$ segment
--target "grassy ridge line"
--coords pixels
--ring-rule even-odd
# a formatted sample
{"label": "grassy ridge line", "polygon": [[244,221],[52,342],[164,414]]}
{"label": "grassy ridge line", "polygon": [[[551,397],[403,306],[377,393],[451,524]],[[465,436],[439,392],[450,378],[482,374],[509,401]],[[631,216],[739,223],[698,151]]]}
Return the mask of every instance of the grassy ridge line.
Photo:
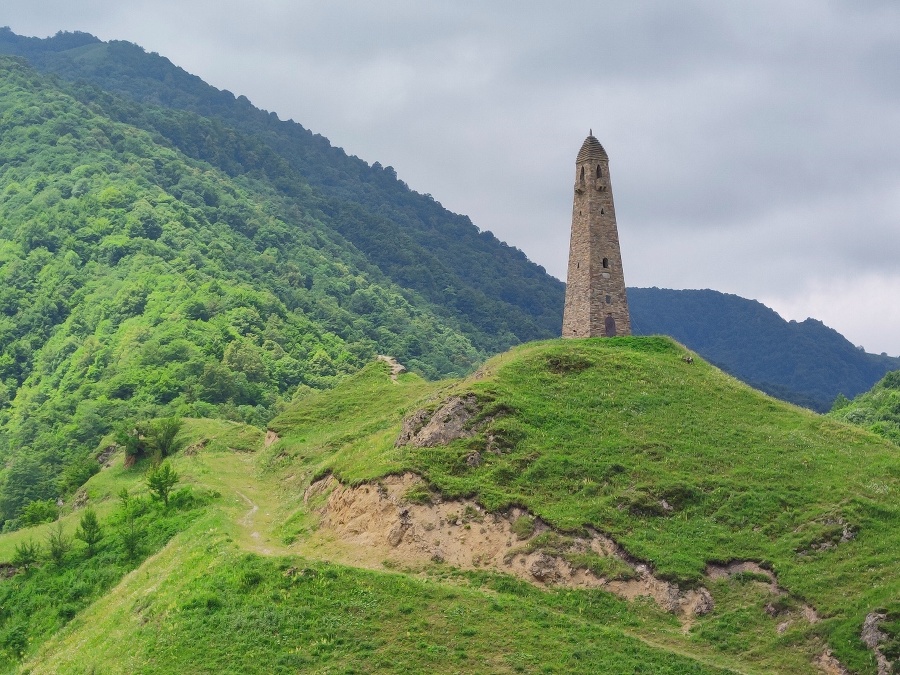
{"label": "grassy ridge line", "polygon": [[[862,672],[874,663],[858,636],[864,617],[876,608],[899,612],[900,587],[895,556],[900,547],[900,474],[895,447],[874,436],[762,395],[696,358],[693,366],[682,361],[683,348],[666,338],[623,338],[611,340],[553,341],[526,344],[488,362],[484,378],[432,386],[415,385],[406,396],[373,367],[334,392],[310,397],[272,422],[284,438],[269,459],[271,468],[307,467],[309,477],[331,471],[351,484],[406,470],[416,471],[448,496],[475,496],[490,510],[518,503],[564,530],[591,525],[614,536],[632,554],[653,564],[659,574],[688,583],[699,583],[708,562],[749,559],[770,567],[796,602],[810,602],[824,619],[820,624],[792,627],[790,639],[801,641],[823,636],[847,665]],[[485,453],[485,434],[433,449],[394,448],[402,413],[466,390],[476,393],[486,408],[504,412],[487,429],[507,442],[503,454]],[[759,641],[757,649],[775,648],[778,636],[766,633],[765,600],[759,596],[756,608],[702,621],[698,630],[735,653],[755,647],[751,639],[734,639],[743,632]],[[473,452],[482,452],[482,465],[473,468],[465,460]],[[840,542],[845,525],[853,538]],[[296,523],[299,533],[309,524]]]}

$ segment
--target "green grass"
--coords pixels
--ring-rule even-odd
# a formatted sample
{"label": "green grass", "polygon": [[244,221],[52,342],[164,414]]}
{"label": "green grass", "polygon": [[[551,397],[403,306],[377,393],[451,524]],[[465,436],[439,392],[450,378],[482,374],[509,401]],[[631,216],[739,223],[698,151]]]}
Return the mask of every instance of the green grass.
{"label": "green grass", "polygon": [[[763,396],[699,360],[684,364],[680,345],[663,338],[562,341],[526,344],[487,363],[480,378],[431,383],[409,374],[392,383],[384,364],[372,364],[330,391],[308,394],[272,422],[281,439],[263,450],[261,432],[203,420],[188,421],[183,440],[197,450],[173,459],[184,482],[218,496],[216,504],[160,552],[55,634],[26,665],[25,672],[199,672],[675,672],[813,673],[813,659],[828,647],[854,672],[874,672],[874,661],[857,636],[866,613],[886,609],[893,641],[898,621],[898,464],[895,446],[867,433]],[[626,551],[682,585],[705,584],[714,596],[715,608],[685,631],[680,622],[648,601],[626,602],[600,590],[543,590],[503,575],[428,564],[413,571],[356,569],[312,559],[329,551],[306,547],[306,536],[317,528],[322,496],[304,503],[304,488],[328,472],[351,484],[409,470],[416,471],[429,482],[413,498],[473,496],[489,509],[521,506],[560,531],[522,545],[553,552],[588,525],[614,537]],[[474,436],[437,448],[394,447],[404,415],[466,391],[478,396],[485,426]],[[703,576],[706,563],[753,559],[772,569],[789,595],[776,598],[758,575],[746,574],[713,582]],[[92,478],[87,491],[100,500],[130,475],[117,464]],[[816,625],[797,619],[780,635],[775,625],[809,602],[823,619]],[[572,561],[610,577],[629,575],[606,558]],[[840,543],[837,522],[847,523],[856,537]],[[484,461],[472,467],[464,459],[477,449]],[[771,618],[765,607],[774,603],[783,616]],[[813,546],[838,541],[832,549]]]}
{"label": "green grass", "polygon": [[[706,563],[745,559],[766,563],[792,594],[813,604],[825,620],[815,629],[850,667],[865,669],[874,663],[857,636],[865,615],[879,606],[897,611],[900,586],[895,553],[900,547],[900,463],[894,446],[870,434],[764,396],[698,359],[691,365],[682,361],[683,347],[666,338],[620,338],[609,340],[551,341],[524,345],[487,362],[484,379],[427,385],[393,386],[373,368],[334,391],[302,403],[276,420],[296,459],[300,457],[313,475],[331,471],[350,483],[393,472],[415,470],[446,496],[475,496],[489,510],[521,505],[559,529],[577,531],[589,525],[613,536],[630,554],[653,565],[659,575],[687,584],[701,583]],[[402,413],[462,391],[475,392],[486,411],[498,413],[480,435],[438,448],[394,448]],[[826,551],[813,548],[837,517],[851,524],[857,537]],[[488,432],[506,441],[502,454],[484,452]],[[474,448],[482,450],[483,463],[473,468],[464,461]],[[762,644],[773,645],[778,637],[770,634]]]}
{"label": "green grass", "polygon": [[540,593],[526,584],[506,582],[504,578],[480,577],[473,583],[441,583],[394,573],[368,571],[296,558],[267,558],[239,552],[224,536],[205,534],[216,525],[212,515],[175,540],[172,545],[83,615],[44,648],[28,672],[78,673],[83,672],[121,673],[222,672],[263,673],[328,672],[351,673],[518,672],[625,673],[715,673],[728,671],[646,644],[614,624],[665,624],[653,612],[633,611],[625,603],[605,594]]}

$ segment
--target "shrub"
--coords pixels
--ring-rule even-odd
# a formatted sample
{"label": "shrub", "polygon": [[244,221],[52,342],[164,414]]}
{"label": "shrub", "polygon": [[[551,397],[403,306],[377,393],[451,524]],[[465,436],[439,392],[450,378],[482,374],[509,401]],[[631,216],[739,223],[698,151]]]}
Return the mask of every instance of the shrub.
{"label": "shrub", "polygon": [[53,499],[32,501],[25,506],[19,519],[22,526],[29,526],[54,521],[58,516],[58,507]]}
{"label": "shrub", "polygon": [[22,542],[16,545],[12,563],[15,567],[26,571],[31,567],[36,564],[40,556],[40,545],[30,540],[27,542]]}
{"label": "shrub", "polygon": [[86,544],[88,556],[94,555],[96,545],[102,538],[102,530],[95,512],[92,508],[87,508],[80,519],[80,524],[75,536]]}
{"label": "shrub", "polygon": [[171,417],[158,420],[149,427],[148,439],[151,447],[155,454],[159,459],[163,459],[177,452],[178,448],[176,438],[183,425],[183,421],[177,417]]}
{"label": "shrub", "polygon": [[164,462],[158,466],[151,469],[147,476],[147,484],[154,498],[162,501],[166,508],[169,504],[169,495],[173,487],[178,481],[178,474],[173,470],[168,462]]}

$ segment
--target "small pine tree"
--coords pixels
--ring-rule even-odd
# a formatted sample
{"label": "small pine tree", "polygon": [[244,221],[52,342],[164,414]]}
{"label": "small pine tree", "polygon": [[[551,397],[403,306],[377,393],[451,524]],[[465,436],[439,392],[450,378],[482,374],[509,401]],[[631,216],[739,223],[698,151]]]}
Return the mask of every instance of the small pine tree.
{"label": "small pine tree", "polygon": [[169,495],[171,490],[178,481],[178,474],[173,470],[168,462],[164,462],[158,466],[151,469],[147,476],[147,484],[154,498],[162,501],[165,507],[168,507],[169,501]]}
{"label": "small pine tree", "polygon": [[132,560],[136,558],[141,548],[142,532],[138,525],[134,516],[133,512],[129,510],[126,514],[126,518],[119,533],[119,538],[127,557]]}
{"label": "small pine tree", "polygon": [[87,549],[87,553],[89,557],[94,555],[97,543],[103,538],[102,529],[96,514],[92,508],[87,508],[80,519],[80,524],[75,536],[86,544]]}
{"label": "small pine tree", "polygon": [[71,538],[64,533],[62,522],[58,521],[56,526],[51,529],[47,537],[48,551],[51,560],[57,565],[62,565],[68,552],[71,550],[72,544]]}
{"label": "small pine tree", "polygon": [[12,563],[15,567],[27,572],[38,560],[40,556],[40,545],[31,540],[20,543],[16,545]]}

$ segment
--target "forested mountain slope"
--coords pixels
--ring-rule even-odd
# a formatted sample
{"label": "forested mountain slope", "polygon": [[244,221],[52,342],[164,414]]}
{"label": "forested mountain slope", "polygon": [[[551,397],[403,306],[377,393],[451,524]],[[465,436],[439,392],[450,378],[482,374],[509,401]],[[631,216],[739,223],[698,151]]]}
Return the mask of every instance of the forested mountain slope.
{"label": "forested mountain slope", "polygon": [[206,161],[232,175],[247,174],[265,177],[282,195],[319,210],[319,218],[342,234],[390,279],[430,300],[445,315],[462,323],[477,347],[494,353],[519,342],[559,335],[565,286],[526,258],[522,252],[475,228],[468,217],[450,213],[428,195],[413,193],[391,168],[364,162],[297,124],[253,107],[246,98],[216,89],[156,54],[149,54],[134,44],[120,41],[104,42],[84,33],[62,33],[48,39],[26,38],[0,28],[0,51],[24,56],[38,68],[70,80],[84,81],[125,98],[111,99],[92,87],[78,86],[77,97],[101,107],[112,118],[153,131],[190,156]]}
{"label": "forested mountain slope", "polygon": [[158,136],[106,117],[101,107],[77,102],[65,89],[14,57],[0,57],[0,459],[0,520],[14,519],[25,502],[52,497],[80,485],[91,465],[78,462],[115,425],[134,418],[171,414],[232,417],[262,425],[297,388],[327,386],[340,374],[353,371],[379,351],[394,354],[427,376],[467,372],[485,356],[452,318],[437,316],[433,305],[414,292],[398,286],[332,228],[322,224],[317,210],[306,208],[249,174],[231,177],[162,143]]}
{"label": "forested mountain slope", "polygon": [[640,335],[664,334],[672,336],[727,372],[773,396],[822,412],[828,411],[839,393],[850,398],[867,390],[888,371],[900,369],[900,358],[867,353],[856,347],[836,331],[813,319],[801,322],[785,321],[775,311],[756,301],[711,290],[673,290],[654,288],[628,288],[628,294],[634,333]]}

